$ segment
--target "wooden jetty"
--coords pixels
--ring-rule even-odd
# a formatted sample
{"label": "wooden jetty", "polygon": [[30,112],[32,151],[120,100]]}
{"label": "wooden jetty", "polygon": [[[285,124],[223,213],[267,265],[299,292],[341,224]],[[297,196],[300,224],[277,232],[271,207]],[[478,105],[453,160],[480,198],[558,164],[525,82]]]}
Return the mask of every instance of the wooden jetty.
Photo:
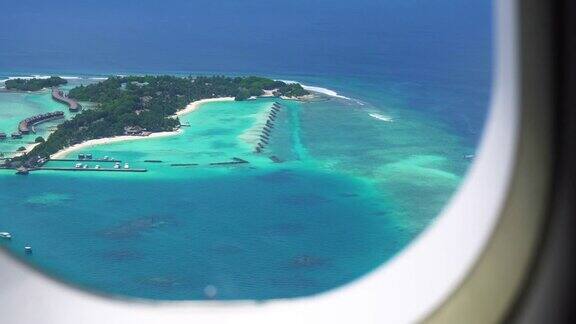
{"label": "wooden jetty", "polygon": [[28,169],[28,171],[65,171],[88,172],[118,172],[131,173],[129,172],[135,173],[145,172],[149,171],[146,169],[132,168],[128,169],[120,168],[119,169],[113,168],[85,168],[63,167],[40,167]]}
{"label": "wooden jetty", "polygon": [[35,133],[35,126],[39,124],[58,119],[64,118],[64,112],[60,111],[55,111],[57,112],[52,112],[34,116],[25,119],[20,122],[18,128],[18,133],[23,134]]}
{"label": "wooden jetty", "polygon": [[69,108],[70,112],[77,112],[81,110],[81,105],[76,101],[68,97],[60,90],[56,87],[52,87],[52,98],[56,101],[66,104]]}
{"label": "wooden jetty", "polygon": [[161,160],[144,160],[145,163],[163,163],[163,161]]}
{"label": "wooden jetty", "polygon": [[210,165],[215,166],[230,165],[247,164],[250,162],[240,158],[235,157],[231,159],[233,160],[232,161],[224,162],[220,162],[210,163]]}
{"label": "wooden jetty", "polygon": [[90,162],[109,163],[121,163],[122,161],[123,160],[111,159],[49,159],[49,161],[56,162]]}
{"label": "wooden jetty", "polygon": [[197,166],[200,164],[194,163],[181,163],[177,164],[172,164],[169,166],[176,167],[184,167]]}

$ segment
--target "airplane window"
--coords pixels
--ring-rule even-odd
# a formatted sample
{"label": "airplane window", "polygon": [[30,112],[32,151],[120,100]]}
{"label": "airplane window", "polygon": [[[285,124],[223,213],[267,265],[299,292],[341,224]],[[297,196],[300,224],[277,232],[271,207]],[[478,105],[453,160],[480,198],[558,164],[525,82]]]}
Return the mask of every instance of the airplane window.
{"label": "airplane window", "polygon": [[[66,284],[110,297],[168,301],[216,302],[298,300],[331,294],[385,269],[442,219],[441,215],[461,187],[477,158],[493,94],[496,50],[494,4],[484,0],[401,1],[397,0],[277,1],[173,1],[166,3],[131,1],[113,2],[78,2],[65,0],[54,3],[15,2],[4,5],[5,16],[0,22],[0,172],[0,246],[15,258]],[[428,262],[448,262],[440,250],[437,260],[430,256]]]}

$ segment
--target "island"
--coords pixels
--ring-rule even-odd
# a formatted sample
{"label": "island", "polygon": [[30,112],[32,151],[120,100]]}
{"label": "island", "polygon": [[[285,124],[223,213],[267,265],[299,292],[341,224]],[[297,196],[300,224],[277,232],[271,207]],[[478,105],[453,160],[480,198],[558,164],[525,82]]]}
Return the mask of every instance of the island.
{"label": "island", "polygon": [[21,79],[23,78],[12,79],[5,81],[5,86],[7,90],[26,91],[39,91],[43,89],[48,88],[55,87],[67,84],[67,80],[55,76],[48,78],[43,78]]}
{"label": "island", "polygon": [[127,76],[123,77],[111,77],[104,81],[86,86],[82,85],[70,90],[68,97],[76,100],[97,103],[95,109],[85,110],[59,125],[57,130],[27,153],[13,159],[6,165],[11,168],[26,167],[32,168],[46,161],[55,153],[71,146],[93,140],[123,136],[147,136],[157,133],[177,131],[181,125],[176,113],[184,110],[190,103],[219,98],[233,98],[238,101],[261,96],[273,96],[285,98],[300,98],[311,94],[298,83],[289,83],[255,76],[245,77],[208,76],[187,77],[165,76]]}

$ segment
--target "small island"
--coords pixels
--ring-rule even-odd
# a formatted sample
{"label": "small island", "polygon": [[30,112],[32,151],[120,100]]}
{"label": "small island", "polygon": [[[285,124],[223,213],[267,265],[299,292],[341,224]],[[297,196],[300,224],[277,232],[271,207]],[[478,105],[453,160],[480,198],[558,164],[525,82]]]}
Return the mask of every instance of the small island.
{"label": "small island", "polygon": [[40,78],[24,79],[18,78],[5,81],[5,86],[7,90],[26,91],[39,91],[48,88],[55,87],[67,84],[67,80],[59,77],[53,76],[49,78]]}
{"label": "small island", "polygon": [[122,136],[146,136],[156,133],[177,131],[181,126],[177,114],[191,103],[209,99],[230,98],[239,101],[261,96],[273,96],[285,98],[300,98],[311,94],[298,83],[288,83],[260,77],[243,77],[207,76],[191,77],[159,76],[128,76],[126,77],[111,77],[104,81],[86,86],[80,86],[70,90],[68,97],[76,100],[97,103],[96,108],[84,111],[58,126],[57,130],[27,153],[11,160],[8,165],[10,168],[27,167],[33,168],[47,160],[50,156],[63,149],[92,140]]}

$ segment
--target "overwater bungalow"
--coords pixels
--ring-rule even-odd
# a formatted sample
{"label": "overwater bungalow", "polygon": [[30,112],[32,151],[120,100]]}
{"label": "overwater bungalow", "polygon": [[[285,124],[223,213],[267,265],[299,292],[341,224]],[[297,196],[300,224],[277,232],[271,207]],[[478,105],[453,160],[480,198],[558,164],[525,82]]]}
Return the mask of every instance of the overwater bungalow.
{"label": "overwater bungalow", "polygon": [[35,132],[34,126],[42,123],[57,119],[64,118],[64,112],[60,111],[55,111],[57,112],[52,112],[38,115],[27,118],[23,120],[19,123],[18,129],[21,134],[28,134],[31,132]]}
{"label": "overwater bungalow", "polygon": [[52,98],[57,101],[65,104],[69,106],[69,110],[72,112],[77,112],[81,109],[81,105],[77,104],[79,103],[74,100],[69,98],[68,97],[64,92],[60,90],[56,87],[52,87]]}

